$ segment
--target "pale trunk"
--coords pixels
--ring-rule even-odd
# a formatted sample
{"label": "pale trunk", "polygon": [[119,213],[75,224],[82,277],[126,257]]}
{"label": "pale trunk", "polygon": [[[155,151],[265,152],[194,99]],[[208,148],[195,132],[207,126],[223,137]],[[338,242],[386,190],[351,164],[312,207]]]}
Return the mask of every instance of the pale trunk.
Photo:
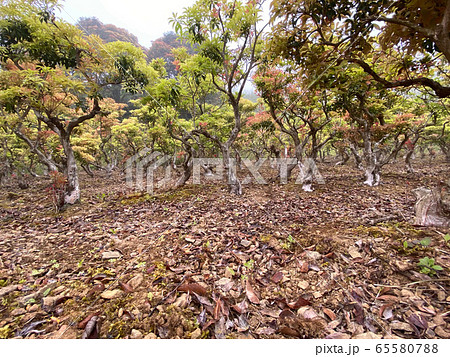
{"label": "pale trunk", "polygon": [[364,139],[364,147],[365,145],[364,154],[364,158],[366,163],[365,172],[365,179],[364,184],[371,186],[377,186],[380,182],[380,167],[377,156],[373,149],[371,139],[370,132],[366,131],[363,135]]}
{"label": "pale trunk", "polygon": [[235,161],[231,156],[231,154],[229,146],[225,144],[222,148],[223,156],[223,160],[225,168],[227,169],[228,183],[230,189],[230,193],[238,195],[242,195],[242,187],[236,173],[236,165]]}
{"label": "pale trunk", "polygon": [[71,146],[69,137],[61,137],[61,141],[63,146],[66,158],[64,173],[67,179],[67,183],[66,188],[64,194],[64,204],[69,204],[71,205],[80,202],[80,190],[78,176],[78,171],[76,162],[73,150]]}

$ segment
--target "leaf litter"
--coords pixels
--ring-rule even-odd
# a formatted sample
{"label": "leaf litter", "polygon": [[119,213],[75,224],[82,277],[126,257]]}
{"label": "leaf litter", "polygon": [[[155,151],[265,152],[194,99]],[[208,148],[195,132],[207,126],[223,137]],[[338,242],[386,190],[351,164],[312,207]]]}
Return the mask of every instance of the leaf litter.
{"label": "leaf litter", "polygon": [[[83,177],[85,202],[55,216],[42,192],[43,182],[38,181],[25,190],[8,187],[9,192],[16,192],[20,200],[9,200],[6,193],[0,193],[0,298],[0,328],[7,328],[10,338],[46,338],[71,336],[81,338],[450,338],[450,317],[447,311],[450,267],[449,247],[442,238],[447,232],[412,225],[414,198],[410,189],[423,185],[431,185],[439,175],[445,176],[445,167],[434,166],[432,172],[422,168],[420,175],[400,174],[401,170],[391,164],[381,187],[369,188],[348,179],[357,172],[348,167],[334,167],[325,177],[327,184],[310,193],[301,192],[296,185],[247,186],[242,197],[228,195],[226,185],[187,186],[177,191],[158,192],[155,196],[130,192],[116,179]],[[432,257],[444,269],[431,278],[416,268],[418,260],[425,255]],[[404,242],[419,242],[429,238],[428,246],[411,249]],[[396,219],[374,224],[383,214],[392,216],[396,212]],[[100,202],[95,198],[101,190],[108,192],[107,199]],[[78,326],[76,332],[66,326]]]}

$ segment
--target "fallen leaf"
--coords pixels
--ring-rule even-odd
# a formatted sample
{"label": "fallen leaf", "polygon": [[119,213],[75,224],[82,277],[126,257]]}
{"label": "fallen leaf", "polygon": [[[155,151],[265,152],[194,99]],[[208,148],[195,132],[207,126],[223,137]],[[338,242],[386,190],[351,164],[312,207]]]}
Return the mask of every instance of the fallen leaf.
{"label": "fallen leaf", "polygon": [[122,255],[120,252],[116,251],[111,251],[107,252],[103,252],[102,255],[102,259],[106,260],[113,259],[118,259],[123,256]]}
{"label": "fallen leaf", "polygon": [[323,310],[324,314],[325,314],[332,320],[336,320],[336,314],[331,310],[327,308],[323,308]]}
{"label": "fallen leaf", "polygon": [[301,273],[307,273],[309,270],[309,265],[307,261],[300,261],[298,262],[299,266],[299,269]]}
{"label": "fallen leaf", "polygon": [[246,295],[250,302],[254,303],[255,304],[260,304],[260,300],[258,296],[256,294],[249,282],[249,280],[247,280],[246,283]]}
{"label": "fallen leaf", "polygon": [[87,324],[94,316],[98,316],[99,314],[97,311],[96,313],[92,313],[90,314],[84,319],[80,322],[79,321],[78,326],[77,324],[78,329],[85,329]]}
{"label": "fallen leaf", "polygon": [[218,339],[225,339],[226,337],[226,333],[225,318],[221,316],[220,320],[215,323],[215,330],[214,328],[215,338]]}
{"label": "fallen leaf", "polygon": [[350,339],[351,337],[351,335],[343,333],[335,332],[337,333],[332,333],[326,336],[325,339]]}
{"label": "fallen leaf", "polygon": [[292,309],[296,310],[303,306],[311,305],[311,302],[301,297],[299,297],[295,302],[291,303],[287,303],[288,306]]}
{"label": "fallen leaf", "polygon": [[89,290],[86,296],[89,297],[105,290],[105,288],[106,288],[104,284],[100,282],[99,284],[95,284],[92,288],[93,289]]}
{"label": "fallen leaf", "polygon": [[284,326],[280,328],[279,331],[281,334],[293,337],[297,337],[297,338],[301,337],[301,334],[297,331],[289,327]]}
{"label": "fallen leaf", "polygon": [[81,338],[84,339],[98,339],[100,335],[100,320],[98,316],[93,316],[87,323],[84,331]]}
{"label": "fallen leaf", "polygon": [[136,290],[142,283],[144,279],[144,276],[141,274],[139,274],[129,280],[128,283],[130,287],[134,290]]}
{"label": "fallen leaf", "polygon": [[281,310],[273,310],[266,308],[264,308],[259,311],[261,314],[269,316],[274,318],[278,318],[280,316]]}
{"label": "fallen leaf", "polygon": [[355,339],[380,339],[383,337],[380,335],[378,335],[374,333],[369,331],[370,332],[359,334],[353,337]]}
{"label": "fallen leaf", "polygon": [[234,310],[241,314],[247,313],[248,305],[245,299],[240,303],[232,306],[231,306]]}
{"label": "fallen leaf", "polygon": [[304,307],[299,308],[297,312],[298,317],[299,316],[303,316],[303,318],[311,320],[317,318],[318,316],[317,312],[311,307],[307,306],[302,306]]}
{"label": "fallen leaf", "polygon": [[414,332],[414,330],[410,325],[410,324],[403,322],[395,321],[390,324],[391,329],[396,330],[401,330],[410,332]]}
{"label": "fallen leaf", "polygon": [[10,285],[0,289],[0,298],[1,298],[6,295],[17,290],[19,290],[20,285]]}
{"label": "fallen leaf", "polygon": [[362,258],[361,254],[359,253],[359,249],[355,247],[350,247],[348,250],[349,255],[354,259],[358,258]]}
{"label": "fallen leaf", "polygon": [[273,335],[276,331],[275,329],[268,327],[263,327],[256,330],[255,333],[259,335]]}
{"label": "fallen leaf", "polygon": [[364,310],[362,306],[359,304],[357,303],[353,305],[353,306],[355,313],[355,319],[358,324],[361,325],[364,323]]}
{"label": "fallen leaf", "polygon": [[119,285],[124,292],[127,293],[132,293],[133,291],[133,289],[129,284],[121,282],[122,281],[119,281]]}
{"label": "fallen leaf", "polygon": [[182,284],[182,285],[178,287],[178,291],[193,293],[195,293],[202,296],[206,296],[207,294],[207,292],[205,288],[199,284],[195,283],[190,283],[186,284]]}
{"label": "fallen leaf", "polygon": [[212,307],[213,305],[210,300],[206,297],[204,297],[193,292],[194,295],[201,304],[207,306]]}
{"label": "fallen leaf", "polygon": [[271,281],[275,283],[279,283],[283,278],[283,276],[284,276],[282,272],[278,272],[276,273],[271,277]]}
{"label": "fallen leaf", "polygon": [[383,310],[382,315],[384,319],[388,320],[394,317],[393,316],[393,311],[391,306],[387,305],[383,305],[380,311]]}
{"label": "fallen leaf", "polygon": [[105,291],[101,294],[99,295],[104,299],[109,300],[117,298],[122,296],[123,294],[124,293],[120,290],[117,289],[110,291],[111,290]]}
{"label": "fallen leaf", "polygon": [[41,330],[36,330],[36,327],[40,325],[49,322],[46,320],[40,320],[42,321],[38,321],[32,322],[24,326],[24,328],[18,332],[18,336],[26,337],[30,334],[34,333],[36,334],[40,334],[45,332],[45,329]]}
{"label": "fallen leaf", "polygon": [[428,323],[424,316],[416,314],[411,314],[408,318],[409,323],[419,328],[424,330],[428,328]]}
{"label": "fallen leaf", "polygon": [[377,297],[378,300],[389,301],[398,302],[399,300],[400,299],[396,296],[390,295],[384,295]]}
{"label": "fallen leaf", "polygon": [[249,323],[244,314],[242,314],[238,317],[237,330],[238,332],[242,332],[247,331],[250,327]]}

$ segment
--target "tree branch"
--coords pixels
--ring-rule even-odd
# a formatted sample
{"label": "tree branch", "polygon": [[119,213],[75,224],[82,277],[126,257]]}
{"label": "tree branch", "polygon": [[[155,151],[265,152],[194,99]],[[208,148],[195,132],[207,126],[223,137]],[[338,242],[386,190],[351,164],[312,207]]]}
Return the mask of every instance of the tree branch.
{"label": "tree branch", "polygon": [[450,96],[450,87],[446,87],[435,81],[429,78],[424,77],[420,77],[394,81],[391,82],[379,76],[367,63],[362,60],[353,58],[347,58],[346,60],[353,63],[357,64],[368,74],[373,77],[373,79],[380,83],[387,88],[408,87],[418,85],[427,87],[433,90],[436,95],[440,98],[446,98]]}

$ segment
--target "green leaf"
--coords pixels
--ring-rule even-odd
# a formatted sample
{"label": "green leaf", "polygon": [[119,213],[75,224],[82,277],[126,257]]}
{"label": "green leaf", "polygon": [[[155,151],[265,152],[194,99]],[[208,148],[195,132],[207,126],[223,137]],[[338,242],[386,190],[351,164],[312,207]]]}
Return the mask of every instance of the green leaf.
{"label": "green leaf", "polygon": [[36,303],[36,300],[33,298],[32,298],[26,301],[27,306],[28,304],[32,304]]}
{"label": "green leaf", "polygon": [[423,239],[420,242],[420,244],[423,246],[429,246],[431,243],[431,239],[428,237]]}
{"label": "green leaf", "polygon": [[49,288],[45,290],[43,294],[44,298],[45,297],[51,292],[51,288]]}
{"label": "green leaf", "polygon": [[245,267],[249,269],[253,269],[254,264],[254,260],[251,259],[245,263],[244,264]]}
{"label": "green leaf", "polygon": [[232,268],[228,267],[226,268],[227,270],[230,274],[230,275],[234,276],[236,274],[234,270]]}
{"label": "green leaf", "polygon": [[38,269],[40,270],[34,269],[33,269],[31,274],[33,275],[31,276],[36,276],[42,274],[44,271],[44,269]]}
{"label": "green leaf", "polygon": [[433,265],[432,268],[437,271],[441,271],[444,269],[439,265]]}
{"label": "green leaf", "polygon": [[446,234],[444,237],[444,239],[446,242],[450,242],[450,234]]}

